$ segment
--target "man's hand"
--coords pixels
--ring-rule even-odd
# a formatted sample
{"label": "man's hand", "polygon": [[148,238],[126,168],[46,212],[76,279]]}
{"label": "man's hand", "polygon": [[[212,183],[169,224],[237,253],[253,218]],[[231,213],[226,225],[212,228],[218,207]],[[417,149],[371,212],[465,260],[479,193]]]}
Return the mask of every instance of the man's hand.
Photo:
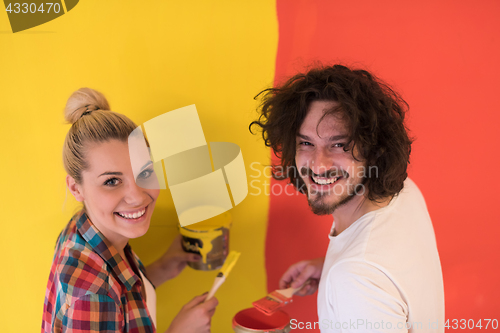
{"label": "man's hand", "polygon": [[156,287],[160,286],[164,282],[177,276],[186,266],[188,262],[195,262],[201,260],[201,256],[193,253],[185,252],[182,247],[182,236],[178,235],[174,240],[168,250],[164,253],[160,259],[149,265],[146,269],[148,276]]}
{"label": "man's hand", "polygon": [[165,333],[210,333],[211,319],[215,312],[215,309],[218,304],[218,300],[213,297],[205,303],[203,303],[207,296],[207,293],[194,298],[189,302],[183,306],[181,310],[173,320],[169,328]]}
{"label": "man's hand", "polygon": [[302,261],[294,264],[288,268],[281,278],[279,284],[279,288],[283,289],[291,287],[296,288],[300,287],[303,284],[309,279],[309,283],[305,285],[298,291],[294,294],[301,296],[311,295],[311,294],[315,293],[318,288],[319,281],[322,271],[325,258],[317,258],[317,259]]}

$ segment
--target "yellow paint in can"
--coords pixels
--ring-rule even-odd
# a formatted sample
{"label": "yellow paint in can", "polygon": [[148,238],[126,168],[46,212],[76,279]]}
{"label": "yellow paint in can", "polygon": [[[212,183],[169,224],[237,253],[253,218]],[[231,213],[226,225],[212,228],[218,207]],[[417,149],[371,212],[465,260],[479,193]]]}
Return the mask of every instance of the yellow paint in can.
{"label": "yellow paint in can", "polygon": [[[198,262],[191,262],[187,264],[191,267],[200,270],[215,270],[222,266],[229,251],[229,231],[231,224],[231,216],[229,212],[225,212],[206,220],[183,227],[179,226],[180,232],[183,237],[182,247],[187,252],[196,253],[202,255],[202,260]],[[181,214],[196,215],[203,211],[204,213],[208,210],[213,211],[220,211],[221,208],[209,206],[202,206],[187,210]]]}

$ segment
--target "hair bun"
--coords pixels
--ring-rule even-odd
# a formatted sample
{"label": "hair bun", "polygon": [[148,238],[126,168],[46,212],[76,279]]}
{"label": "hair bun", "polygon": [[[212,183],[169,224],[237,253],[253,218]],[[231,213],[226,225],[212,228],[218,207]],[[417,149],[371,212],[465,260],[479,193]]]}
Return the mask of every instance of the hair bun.
{"label": "hair bun", "polygon": [[64,112],[65,120],[72,124],[76,122],[87,110],[86,106],[90,104],[89,109],[92,110],[100,109],[103,110],[110,110],[109,104],[103,94],[93,89],[89,88],[81,88],[74,92],[69,98],[66,104]]}

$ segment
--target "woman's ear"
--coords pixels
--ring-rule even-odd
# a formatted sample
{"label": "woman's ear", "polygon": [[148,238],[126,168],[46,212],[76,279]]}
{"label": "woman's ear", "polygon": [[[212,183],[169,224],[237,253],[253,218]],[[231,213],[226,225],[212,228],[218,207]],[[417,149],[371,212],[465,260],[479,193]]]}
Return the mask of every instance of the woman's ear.
{"label": "woman's ear", "polygon": [[84,201],[84,198],[81,186],[78,184],[76,182],[73,177],[72,177],[68,175],[66,177],[66,184],[68,188],[77,201],[82,202]]}

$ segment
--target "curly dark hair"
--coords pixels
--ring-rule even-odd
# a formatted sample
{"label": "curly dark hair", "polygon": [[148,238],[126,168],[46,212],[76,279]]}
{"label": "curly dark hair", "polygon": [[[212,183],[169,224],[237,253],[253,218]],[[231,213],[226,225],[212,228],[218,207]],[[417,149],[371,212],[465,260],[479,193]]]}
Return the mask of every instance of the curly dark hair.
{"label": "curly dark hair", "polygon": [[259,125],[266,146],[273,148],[275,155],[281,159],[280,165],[273,165],[273,177],[278,180],[288,179],[300,192],[305,193],[305,185],[297,170],[295,162],[296,146],[296,137],[312,101],[333,101],[339,104],[337,108],[327,111],[325,115],[330,114],[341,115],[349,131],[348,144],[344,147],[344,151],[351,151],[354,159],[354,145],[357,149],[360,157],[365,161],[367,166],[376,166],[378,171],[376,177],[367,174],[364,184],[368,190],[367,199],[377,201],[397,195],[403,188],[407,173],[412,140],[409,136],[404,120],[409,105],[392,88],[365,70],[353,70],[342,65],[335,65],[313,69],[304,74],[297,74],[280,86],[262,91],[255,98],[261,98],[261,103],[259,107],[260,115],[258,119],[250,124],[249,129],[252,134],[252,126]]}

